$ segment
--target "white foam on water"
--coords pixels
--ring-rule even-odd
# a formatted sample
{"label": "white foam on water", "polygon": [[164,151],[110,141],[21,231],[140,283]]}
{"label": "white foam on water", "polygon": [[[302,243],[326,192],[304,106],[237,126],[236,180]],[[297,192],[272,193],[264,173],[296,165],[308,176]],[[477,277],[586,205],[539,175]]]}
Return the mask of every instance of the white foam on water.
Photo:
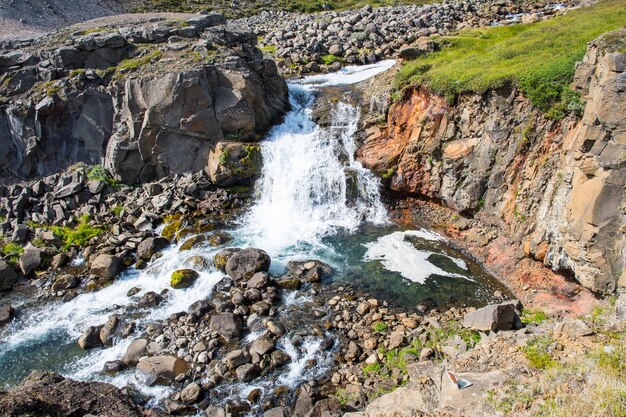
{"label": "white foam on water", "polygon": [[331,86],[345,85],[354,84],[368,79],[383,72],[388,70],[396,64],[397,60],[384,60],[374,64],[359,66],[347,66],[336,72],[316,75],[306,77],[301,80],[293,81],[296,83],[305,86],[305,88],[317,88]]}
{"label": "white foam on water", "polygon": [[[416,249],[412,243],[406,240],[407,235],[427,240],[443,240],[443,238],[436,233],[424,230],[416,230],[414,231],[400,231],[389,234],[378,239],[377,241],[365,244],[367,250],[364,256],[364,261],[380,261],[384,268],[390,271],[399,273],[405,278],[411,281],[422,284],[432,275],[437,275],[471,280],[472,279],[464,275],[447,272],[435,265],[430,263],[428,258],[434,253]],[[464,270],[468,268],[464,261],[452,257],[447,257]]]}

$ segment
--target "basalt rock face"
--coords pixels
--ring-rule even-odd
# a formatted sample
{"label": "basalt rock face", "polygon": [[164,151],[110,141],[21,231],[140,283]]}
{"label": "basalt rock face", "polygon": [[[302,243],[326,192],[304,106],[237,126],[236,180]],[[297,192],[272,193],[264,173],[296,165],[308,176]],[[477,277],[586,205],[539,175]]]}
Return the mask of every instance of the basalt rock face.
{"label": "basalt rock face", "polygon": [[507,236],[520,253],[543,262],[548,267],[572,276],[584,286],[595,291],[608,292],[626,284],[624,272],[625,242],[624,184],[626,177],[626,97],[624,93],[626,76],[626,54],[612,51],[608,36],[591,43],[583,62],[577,66],[574,86],[587,102],[582,118],[569,117],[559,122],[546,118],[516,90],[491,91],[481,96],[463,96],[454,107],[424,88],[413,89],[390,108],[386,126],[369,126],[359,155],[364,164],[381,174],[393,192],[422,196],[440,201],[462,213],[476,217],[498,234]]}
{"label": "basalt rock face", "polygon": [[223,16],[210,15],[189,18],[184,24],[166,21],[137,27],[108,27],[91,34],[73,33],[62,47],[55,38],[43,45],[32,45],[23,51],[13,51],[0,55],[0,83],[5,102],[0,104],[0,174],[5,177],[27,178],[48,175],[78,162],[105,165],[117,179],[127,183],[151,181],[170,175],[202,171],[207,166],[209,153],[221,141],[253,141],[276,121],[288,107],[287,88],[271,60],[265,60],[256,46],[256,36],[250,32],[225,29]]}

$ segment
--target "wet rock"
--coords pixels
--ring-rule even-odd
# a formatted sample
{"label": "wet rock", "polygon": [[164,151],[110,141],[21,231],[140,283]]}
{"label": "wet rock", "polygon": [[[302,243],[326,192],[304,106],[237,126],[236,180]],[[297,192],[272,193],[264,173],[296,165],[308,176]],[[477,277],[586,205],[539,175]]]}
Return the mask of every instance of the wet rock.
{"label": "wet rock", "polygon": [[210,246],[215,247],[227,244],[233,240],[233,236],[228,233],[224,232],[217,232],[215,233],[209,237],[208,242]]}
{"label": "wet rock", "polygon": [[329,265],[317,260],[310,260],[308,261],[290,261],[287,266],[287,274],[292,277],[310,282],[318,282],[332,274],[332,269]]}
{"label": "wet rock", "polygon": [[228,342],[237,337],[241,334],[242,325],[240,317],[232,313],[225,312],[214,315],[211,319],[210,324],[210,329],[217,332],[219,334]]}
{"label": "wet rock", "polygon": [[195,282],[199,276],[197,272],[191,269],[181,269],[183,270],[178,270],[172,273],[170,281],[171,287],[175,289],[183,289],[191,287]]}
{"label": "wet rock", "polygon": [[181,392],[181,400],[185,403],[191,404],[195,403],[199,400],[202,393],[202,389],[198,383],[192,382],[185,387]]}
{"label": "wet rock", "polygon": [[502,304],[489,305],[469,313],[464,316],[463,322],[463,326],[470,329],[489,332],[489,331],[508,330],[513,329],[514,324],[517,314],[514,305],[509,303]]}
{"label": "wet rock", "polygon": [[123,362],[130,366],[135,366],[138,362],[141,357],[145,355],[147,347],[149,343],[148,339],[142,338],[133,341],[128,347],[122,359]]}
{"label": "wet rock", "polygon": [[166,410],[170,415],[191,415],[195,414],[197,410],[191,405],[169,399],[165,399],[164,403]]}
{"label": "wet rock", "polygon": [[145,357],[141,358],[137,364],[137,374],[140,380],[147,385],[155,385],[153,384],[166,385],[171,384],[178,376],[187,372],[188,368],[187,362],[183,359],[170,355],[161,355],[159,356]]}
{"label": "wet rock", "polygon": [[258,272],[267,272],[269,269],[271,261],[269,256],[266,252],[259,249],[247,248],[232,254],[227,262],[225,269],[227,274],[236,281],[243,280],[250,280],[254,274]]}
{"label": "wet rock", "polygon": [[12,266],[7,263],[2,259],[0,259],[0,291],[7,291],[11,290],[17,281],[17,275],[15,271]]}
{"label": "wet rock", "polygon": [[91,273],[96,275],[103,279],[107,279],[107,280],[116,278],[124,269],[123,264],[121,259],[116,256],[107,254],[102,254],[96,256],[94,260],[91,262],[90,269]]}
{"label": "wet rock", "polygon": [[217,269],[223,272],[226,272],[226,267],[228,260],[235,254],[242,250],[238,248],[228,248],[220,251],[214,256],[214,264]]}
{"label": "wet rock", "polygon": [[231,368],[236,368],[242,365],[250,362],[250,358],[244,350],[238,349],[230,352],[225,356],[224,360],[227,365]]}
{"label": "wet rock", "polygon": [[103,326],[91,326],[85,330],[78,340],[78,344],[80,348],[86,350],[102,346],[102,342],[100,339],[100,332]]}
{"label": "wet rock", "polygon": [[261,289],[266,287],[270,284],[270,280],[269,275],[265,272],[256,272],[252,277],[246,284],[247,288]]}
{"label": "wet rock", "polygon": [[275,347],[275,343],[270,337],[266,336],[261,336],[251,344],[250,351],[262,356],[272,351]]}
{"label": "wet rock", "polygon": [[120,322],[120,321],[117,315],[111,315],[107,321],[100,331],[99,336],[100,339],[103,344],[108,346],[112,345],[112,341],[115,333]]}
{"label": "wet rock", "polygon": [[259,145],[237,142],[219,142],[209,154],[206,170],[213,183],[221,187],[227,187],[239,184],[247,184],[253,179],[259,176],[261,172],[261,155]]}
{"label": "wet rock", "polygon": [[238,379],[243,382],[250,382],[255,379],[260,375],[260,369],[257,365],[251,364],[240,365],[236,370],[236,374]]}
{"label": "wet rock", "polygon": [[287,415],[286,410],[282,407],[276,407],[266,411],[263,415],[263,417],[287,417]]}
{"label": "wet rock", "polygon": [[12,319],[14,315],[14,311],[15,311],[12,306],[8,304],[5,304],[0,306],[0,326],[2,326],[10,322]]}
{"label": "wet rock", "polygon": [[56,269],[60,268],[64,266],[68,263],[70,259],[68,255],[64,253],[59,253],[61,254],[56,254],[52,259],[50,265],[51,269]]}
{"label": "wet rock", "polygon": [[116,361],[109,361],[104,364],[102,372],[109,374],[115,374],[124,370],[127,368],[127,364],[122,361],[118,360],[114,360]]}
{"label": "wet rock", "polygon": [[207,417],[227,417],[227,415],[226,411],[223,407],[209,406],[209,407],[205,409],[205,414],[206,412]]}
{"label": "wet rock", "polygon": [[146,308],[147,307],[155,307],[159,305],[163,300],[162,296],[152,291],[148,291],[140,299],[137,304],[138,307]]}
{"label": "wet rock", "polygon": [[137,256],[142,259],[146,260],[150,260],[154,254],[161,251],[169,245],[169,241],[165,238],[161,237],[150,237],[145,239],[141,242],[137,248]]}
{"label": "wet rock", "polygon": [[188,239],[180,246],[179,250],[182,251],[187,251],[199,246],[206,241],[206,237],[202,235],[198,235]]}
{"label": "wet rock", "polygon": [[57,278],[51,287],[52,291],[56,292],[65,290],[75,288],[80,284],[80,279],[74,275],[66,274]]}

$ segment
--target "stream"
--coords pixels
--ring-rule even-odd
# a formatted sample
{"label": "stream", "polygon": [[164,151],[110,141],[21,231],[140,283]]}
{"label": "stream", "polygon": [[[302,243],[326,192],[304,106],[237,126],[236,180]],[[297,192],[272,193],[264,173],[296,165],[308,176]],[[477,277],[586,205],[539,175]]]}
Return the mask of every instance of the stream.
{"label": "stream", "polygon": [[[235,228],[227,231],[235,238],[228,246],[260,248],[268,252],[272,259],[271,274],[280,276],[289,260],[319,259],[331,265],[337,273],[325,284],[339,286],[347,284],[401,307],[409,308],[425,301],[444,306],[458,304],[481,306],[492,300],[494,291],[506,291],[477,264],[449,247],[441,236],[426,230],[407,230],[391,223],[381,201],[379,180],[355,159],[357,145],[354,139],[360,115],[357,107],[342,101],[336,103],[329,127],[318,126],[311,117],[311,108],[319,89],[356,83],[390,68],[395,61],[384,61],[374,65],[345,68],[338,73],[307,77],[289,84],[291,109],[282,123],[271,130],[262,145],[263,173],[256,185],[254,202]],[[55,302],[29,307],[26,300],[20,315],[0,333],[0,384],[11,385],[17,383],[35,369],[52,370],[76,379],[106,381],[121,387],[131,384],[157,402],[171,393],[169,387],[148,387],[139,383],[131,370],[109,376],[101,372],[105,362],[121,358],[134,337],[138,337],[149,323],[168,318],[171,314],[185,310],[192,302],[207,298],[223,274],[212,267],[199,272],[201,276],[192,287],[184,290],[170,290],[159,307],[139,310],[131,306],[137,299],[126,295],[131,288],[142,288],[135,298],[149,291],[159,292],[170,287],[170,274],[185,265],[187,259],[197,254],[211,260],[219,248],[201,246],[185,252],[178,252],[179,243],[166,249],[161,257],[152,261],[144,270],[128,269],[112,285],[94,292],[82,294],[68,302]],[[333,352],[321,350],[322,339],[310,338],[296,348],[286,334],[278,343],[292,360],[279,374],[256,380],[251,384],[227,384],[217,390],[223,400],[245,396],[254,386],[269,391],[278,384],[294,388],[306,380],[324,375],[333,365]],[[83,351],[76,346],[76,340],[88,326],[104,323],[111,314],[130,313],[136,318],[135,334],[107,348]],[[284,314],[298,315],[297,310],[305,311],[308,299],[294,291],[283,296]],[[305,366],[310,359],[316,359],[315,367]],[[259,335],[244,335],[249,342]]]}

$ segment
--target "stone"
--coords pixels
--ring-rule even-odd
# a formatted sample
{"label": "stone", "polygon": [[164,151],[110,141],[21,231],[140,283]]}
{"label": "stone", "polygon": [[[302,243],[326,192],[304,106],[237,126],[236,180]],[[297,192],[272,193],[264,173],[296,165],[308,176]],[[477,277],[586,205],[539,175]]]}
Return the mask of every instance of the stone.
{"label": "stone", "polygon": [[276,407],[266,411],[263,415],[263,417],[287,417],[287,414],[284,408],[285,407]]}
{"label": "stone", "polygon": [[146,338],[141,338],[133,341],[128,347],[122,359],[123,362],[130,366],[135,366],[138,362],[141,357],[145,355],[146,351],[149,342]]}
{"label": "stone", "polygon": [[161,237],[150,237],[145,239],[141,242],[137,248],[137,256],[142,259],[146,260],[150,260],[155,253],[159,252],[165,248],[169,245],[169,241],[165,238]]}
{"label": "stone", "polygon": [[170,283],[172,288],[177,289],[183,289],[191,287],[199,277],[199,273],[191,269],[182,269],[173,272],[171,276]]}
{"label": "stone", "polygon": [[218,333],[228,342],[238,337],[241,333],[242,325],[240,317],[232,313],[219,313],[211,317],[210,325],[210,329]]}
{"label": "stone", "polygon": [[83,333],[78,340],[78,344],[81,349],[86,350],[91,349],[102,346],[102,343],[100,337],[100,332],[103,326],[89,326]]}
{"label": "stone", "polygon": [[115,361],[109,361],[104,363],[102,372],[109,374],[115,374],[126,369],[127,365],[123,362],[118,360],[113,360]]}
{"label": "stone", "polygon": [[141,358],[137,364],[137,374],[140,380],[147,385],[152,385],[156,384],[163,385],[170,385],[178,376],[186,373],[188,369],[188,364],[184,359],[171,355],[158,355],[160,356],[145,357]]}
{"label": "stone", "polygon": [[486,306],[469,313],[464,316],[463,322],[463,326],[470,329],[487,332],[491,331],[506,330],[512,330],[517,314],[514,305],[509,303],[505,303],[503,304],[495,304]]}
{"label": "stone", "polygon": [[225,269],[227,274],[236,281],[243,280],[250,280],[254,274],[258,272],[267,272],[269,269],[271,261],[269,256],[266,252],[259,249],[247,248],[233,254],[228,260]]}
{"label": "stone", "polygon": [[265,272],[256,272],[252,277],[246,284],[247,288],[261,289],[267,287],[270,282],[269,274]]}
{"label": "stone", "polygon": [[206,237],[202,235],[198,235],[188,239],[180,246],[179,250],[182,251],[187,251],[200,246],[200,245],[206,241]]}
{"label": "stone", "polygon": [[250,362],[250,358],[242,349],[237,349],[230,352],[225,356],[224,360],[227,365],[231,368],[236,368],[242,365]]}
{"label": "stone", "polygon": [[17,275],[15,271],[11,265],[4,261],[4,259],[0,259],[0,291],[9,291],[14,287],[17,282]]}
{"label": "stone", "polygon": [[239,184],[248,184],[253,179],[260,175],[262,162],[260,149],[259,145],[250,144],[241,142],[219,142],[210,153],[205,170],[215,185],[222,187],[227,187]]}
{"label": "stone", "polygon": [[567,337],[573,340],[575,340],[582,337],[589,336],[594,334],[593,330],[581,319],[575,319],[573,320],[567,320],[563,322],[557,324],[555,330],[555,334],[562,337]]}
{"label": "stone", "polygon": [[181,400],[185,403],[192,404],[198,402],[202,393],[202,390],[199,384],[195,382],[192,382],[185,387],[181,392]]}
{"label": "stone", "polygon": [[223,272],[226,272],[226,266],[228,261],[233,255],[242,249],[236,248],[226,248],[228,249],[223,249],[218,252],[214,257],[214,264],[217,269]]}
{"label": "stone", "polygon": [[2,304],[4,305],[0,305],[0,326],[2,326],[10,322],[12,319],[14,315],[15,310],[14,309],[11,305],[7,304]]}
{"label": "stone", "polygon": [[31,246],[27,246],[22,254],[19,259],[19,265],[20,269],[24,275],[27,275],[41,265],[41,251],[37,248]]}
{"label": "stone", "polygon": [[101,329],[99,333],[99,337],[103,345],[107,346],[111,346],[114,335],[117,328],[120,322],[120,321],[117,315],[111,315],[105,324]]}
{"label": "stone", "polygon": [[434,352],[432,348],[424,348],[420,351],[419,360],[421,362],[431,359],[430,358],[434,356]]}
{"label": "stone", "polygon": [[65,290],[75,288],[80,284],[80,279],[73,275],[65,274],[58,277],[54,282],[51,287],[52,291],[56,292]]}
{"label": "stone", "polygon": [[343,414],[341,407],[338,400],[334,397],[321,400],[315,403],[313,407],[304,417],[341,417]]}
{"label": "stone", "polygon": [[91,273],[96,275],[103,279],[108,279],[108,280],[116,278],[124,269],[121,259],[116,256],[107,254],[101,254],[96,256],[94,260],[91,262],[90,269]]}
{"label": "stone", "polygon": [[250,382],[255,379],[260,375],[260,370],[258,366],[253,364],[246,364],[239,366],[236,370],[236,375],[238,379],[242,382]]}
{"label": "stone", "polygon": [[250,348],[250,352],[255,352],[261,356],[271,352],[275,348],[275,344],[273,340],[267,336],[261,336],[253,342]]}

